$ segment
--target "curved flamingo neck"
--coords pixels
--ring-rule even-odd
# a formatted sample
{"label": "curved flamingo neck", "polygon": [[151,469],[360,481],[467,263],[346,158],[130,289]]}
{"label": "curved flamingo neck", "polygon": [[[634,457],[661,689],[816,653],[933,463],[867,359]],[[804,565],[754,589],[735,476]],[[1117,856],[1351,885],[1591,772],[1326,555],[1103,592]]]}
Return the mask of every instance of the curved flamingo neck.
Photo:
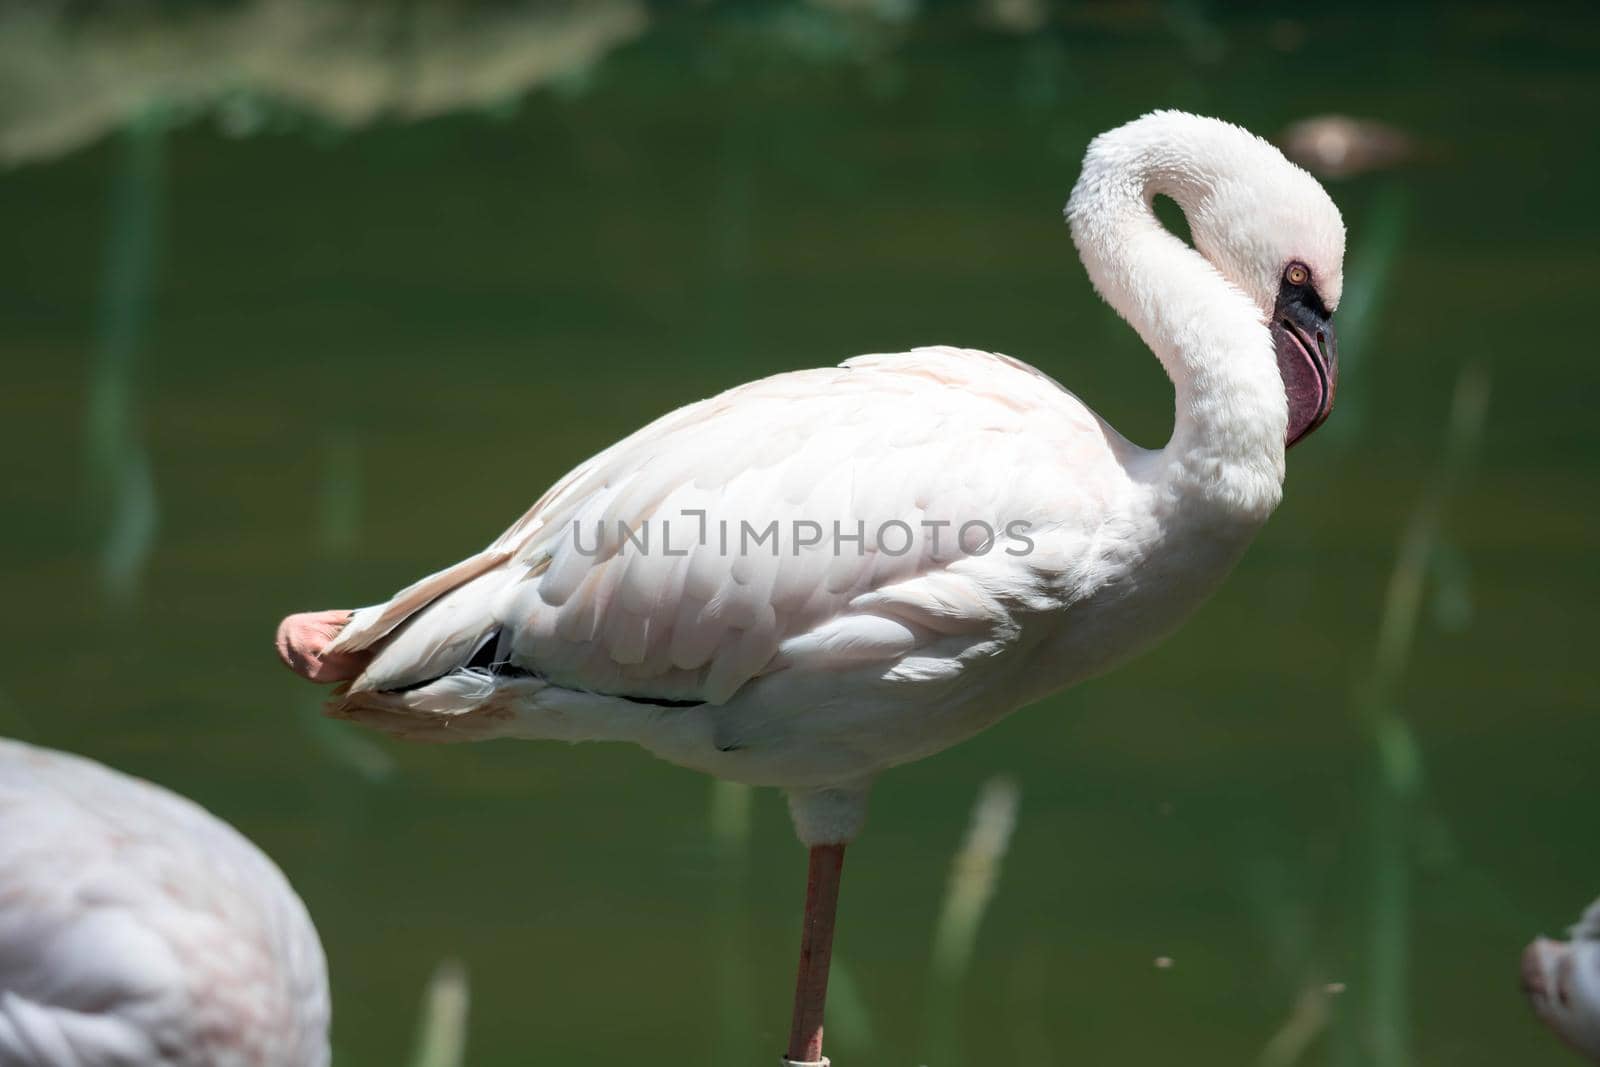
{"label": "curved flamingo neck", "polygon": [[[1168,445],[1153,456],[1153,476],[1176,494],[1244,519],[1264,519],[1281,499],[1287,406],[1269,332],[1260,309],[1207,258],[1166,230],[1151,206],[1156,195],[1169,195],[1192,221],[1212,185],[1230,179],[1225,152],[1208,157],[1205,138],[1160,136],[1159,124],[1140,123],[1136,134],[1124,128],[1095,140],[1066,210],[1074,241],[1096,290],[1131,325],[1160,360],[1175,389],[1175,421]],[[1196,231],[1200,248],[1220,236]]]}

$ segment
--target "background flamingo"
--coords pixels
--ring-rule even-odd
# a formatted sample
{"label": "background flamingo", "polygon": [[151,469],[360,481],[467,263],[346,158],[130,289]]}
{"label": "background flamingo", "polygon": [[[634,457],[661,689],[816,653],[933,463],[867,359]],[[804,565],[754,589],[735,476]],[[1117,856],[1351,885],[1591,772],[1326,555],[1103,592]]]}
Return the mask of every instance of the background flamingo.
{"label": "background flamingo", "polygon": [[323,951],[305,907],[275,864],[239,833],[195,804],[159,787],[72,755],[0,739],[0,1062],[10,1067],[321,1067],[329,1062],[329,995]]}
{"label": "background flamingo", "polygon": [[[962,349],[924,348],[760,380],[667,415],[571,471],[490,547],[369,609],[290,616],[279,629],[279,652],[290,667],[313,681],[341,681],[331,712],[399,735],[440,741],[504,737],[635,741],[668,760],[727,779],[786,788],[798,835],[812,850],[790,1062],[821,1062],[821,1021],[842,852],[861,828],[869,786],[883,769],[934,753],[978,732],[1027,702],[1106,670],[1163,638],[1217,587],[1281,498],[1285,451],[1329,415],[1338,371],[1329,316],[1341,298],[1344,231],[1339,212],[1315,180],[1238,126],[1176,112],[1157,112],[1094,140],[1066,213],[1092,283],[1159,357],[1176,390],[1176,426],[1164,449],[1137,448],[1046,375],[1009,357]],[[1175,199],[1191,224],[1193,249],[1164,229],[1150,207],[1157,194]],[[904,552],[870,535],[894,524],[915,534]],[[778,527],[772,550],[723,533]],[[643,548],[632,534],[653,525],[656,550]],[[863,541],[810,535],[863,528]],[[980,530],[1009,535],[985,547]]]}
{"label": "background flamingo", "polygon": [[1523,987],[1537,1015],[1571,1047],[1593,1060],[1600,1063],[1600,900],[1596,900],[1569,931],[1569,942],[1540,937],[1528,945],[1522,957]]}

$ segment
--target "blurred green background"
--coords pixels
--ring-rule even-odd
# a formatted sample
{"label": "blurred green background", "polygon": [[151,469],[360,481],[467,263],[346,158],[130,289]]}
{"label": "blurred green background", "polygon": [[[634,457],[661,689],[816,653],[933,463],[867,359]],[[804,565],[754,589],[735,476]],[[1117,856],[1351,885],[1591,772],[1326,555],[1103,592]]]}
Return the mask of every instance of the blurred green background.
{"label": "blurred green background", "polygon": [[[1167,645],[1120,672],[1029,709],[960,748],[886,776],[846,871],[828,1049],[838,1064],[1558,1064],[1572,1061],[1533,1020],[1517,990],[1517,953],[1530,936],[1561,929],[1599,889],[1593,622],[1599,586],[1592,310],[1600,274],[1597,10],[1510,4],[1318,7],[883,0],[668,4],[195,2],[17,4],[0,15],[0,436],[0,732],[89,755],[197,798],[267,848],[307,899],[331,957],[339,1067],[406,1063],[424,980],[440,958],[459,957],[471,974],[470,1065],[631,1064],[649,1049],[713,1066],[774,1062],[786,1031],[805,860],[776,793],[728,790],[623,746],[402,746],[317,717],[318,696],[274,663],[269,638],[285,611],[367,603],[485,543],[570,465],[661,412],[752,377],[930,342],[997,349],[1037,363],[1143,445],[1162,443],[1172,407],[1158,364],[1089,289],[1058,214],[1090,136],[1158,106],[1212,113],[1276,137],[1297,120],[1336,112],[1385,122],[1402,140],[1382,167],[1328,184],[1350,227],[1340,405],[1328,427],[1293,453],[1285,503],[1219,596]],[[929,970],[946,877],[980,784],[1001,772],[1020,787],[1017,829],[967,971]]]}

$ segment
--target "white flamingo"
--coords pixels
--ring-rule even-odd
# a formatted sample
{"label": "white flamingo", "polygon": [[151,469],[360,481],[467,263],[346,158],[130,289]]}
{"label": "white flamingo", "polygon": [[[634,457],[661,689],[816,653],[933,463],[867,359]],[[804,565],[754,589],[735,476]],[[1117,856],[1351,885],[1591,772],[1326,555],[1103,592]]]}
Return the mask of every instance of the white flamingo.
{"label": "white flamingo", "polygon": [[10,1067],[324,1067],[328,1062],[329,997],[323,951],[306,910],[273,861],[232,828],[181,796],[78,757],[0,739],[0,1063]]}
{"label": "white flamingo", "polygon": [[1600,1063],[1600,900],[1596,900],[1569,931],[1570,941],[1564,942],[1540,937],[1528,945],[1522,957],[1523,987],[1537,1015],[1574,1049]]}
{"label": "white flamingo", "polygon": [[[1286,449],[1320,424],[1332,406],[1337,367],[1329,316],[1341,297],[1344,230],[1339,212],[1319,184],[1264,141],[1224,121],[1159,111],[1096,138],[1065,213],[1093,285],[1159,357],[1177,393],[1174,433],[1164,449],[1137,448],[1051,378],[1022,362],[986,352],[934,346],[762,379],[670,413],[572,470],[491,546],[369,608],[293,615],[279,628],[279,652],[292,669],[315,681],[343,681],[331,713],[405,736],[445,741],[497,737],[634,741],[666,759],[725,779],[786,788],[798,834],[812,855],[790,1062],[821,1062],[821,1013],[842,849],[860,830],[869,786],[883,769],[935,753],[987,727],[1020,706],[1110,668],[1166,636],[1217,587],[1280,500]],[[1164,193],[1186,212],[1193,249],[1163,228],[1150,205]]]}

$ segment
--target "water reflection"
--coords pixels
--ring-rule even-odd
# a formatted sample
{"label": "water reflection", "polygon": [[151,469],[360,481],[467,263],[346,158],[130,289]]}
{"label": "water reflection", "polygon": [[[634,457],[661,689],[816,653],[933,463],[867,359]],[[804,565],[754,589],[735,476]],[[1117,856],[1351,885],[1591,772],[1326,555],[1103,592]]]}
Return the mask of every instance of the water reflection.
{"label": "water reflection", "polygon": [[466,108],[502,108],[530,89],[563,79],[578,80],[606,53],[642,32],[649,18],[643,0],[581,0],[499,4],[374,4],[351,0],[243,0],[225,5],[9,5],[0,15],[0,164],[48,158],[102,137],[157,105],[179,116],[214,110],[224,131],[240,136],[265,131],[279,118],[306,116],[339,129],[357,128],[385,118],[416,120]]}

